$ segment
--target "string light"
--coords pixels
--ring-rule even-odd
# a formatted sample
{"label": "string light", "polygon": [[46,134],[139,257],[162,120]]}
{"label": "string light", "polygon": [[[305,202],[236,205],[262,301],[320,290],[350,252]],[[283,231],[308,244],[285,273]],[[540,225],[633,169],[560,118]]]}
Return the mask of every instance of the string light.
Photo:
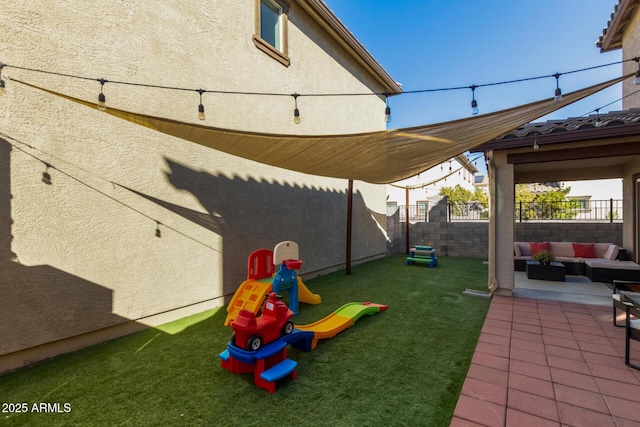
{"label": "string light", "polygon": [[2,76],[2,70],[6,64],[0,63],[0,95],[2,95],[6,93],[5,82]]}
{"label": "string light", "polygon": [[292,95],[294,99],[294,118],[293,120],[295,124],[299,124],[301,122],[300,113],[297,104],[297,99],[299,95],[299,94],[296,93],[292,94]]}
{"label": "string light", "polygon": [[204,106],[202,102],[202,96],[205,91],[206,90],[200,89],[196,90],[199,94],[200,98],[200,102],[198,108],[198,119],[200,120],[204,120],[206,119]]}
{"label": "string light", "polygon": [[[475,89],[481,87],[494,86],[529,81],[546,78],[555,77],[557,84],[556,93],[554,97],[557,101],[561,100],[562,93],[559,87],[559,76],[563,74],[570,74],[592,70],[633,61],[637,62],[639,68],[633,84],[640,84],[640,56],[628,59],[569,71],[550,75],[545,75],[476,85],[414,90],[402,90],[401,95],[468,89],[472,89],[472,115],[479,114],[478,104],[475,98]],[[175,87],[151,84],[97,79],[84,76],[70,74],[0,63],[0,92],[4,87],[4,81],[2,77],[2,68],[10,67],[22,70],[79,79],[97,81],[101,82],[101,89],[98,99],[97,107],[104,111],[106,107],[106,101],[103,89],[105,83],[151,88],[186,91],[200,91],[192,88]],[[385,96],[385,122],[390,115],[390,108],[388,104],[389,92],[345,93],[319,93],[293,94],[258,92],[214,90],[206,90],[202,91],[224,94],[265,96],[294,96],[297,102],[297,96],[361,96],[366,95]],[[294,123],[301,123],[296,101],[296,106],[294,110]]]}
{"label": "string light", "polygon": [[638,93],[640,93],[640,89],[639,89],[635,91],[627,94],[607,104],[603,105],[596,109],[590,111],[581,115],[581,116],[578,117],[584,117],[589,115],[595,112],[599,117],[598,113],[600,109],[607,107],[627,98],[634,95]]}
{"label": "string light", "polygon": [[106,98],[103,92],[104,85],[107,81],[101,78],[97,80],[101,83],[101,88],[100,92],[98,96],[97,108],[102,111],[104,111],[107,109],[106,104]]}
{"label": "string light", "polygon": [[[47,162],[41,157],[31,151],[37,151],[51,158],[51,154],[12,137],[4,133],[0,129],[0,138],[4,139],[12,148],[32,158],[41,162],[58,173],[66,177],[121,206],[139,215],[162,225],[162,227],[171,231],[176,234],[181,236],[211,250],[216,253],[220,254],[219,248],[210,245],[171,226],[160,222],[156,219],[142,211],[103,191],[93,186],[79,178],[54,165]],[[118,187],[134,194],[141,195],[140,193],[128,187],[104,178],[92,172],[93,177],[97,178],[111,184],[114,188]],[[84,170],[84,172],[91,172],[78,165],[69,164],[80,170]],[[58,158],[56,160],[63,160]]]}
{"label": "string light", "polygon": [[42,174],[42,176],[41,181],[46,184],[48,185],[52,185],[51,175],[48,172],[48,171],[51,166],[51,165],[45,162],[44,161],[45,166],[45,170]]}
{"label": "string light", "polygon": [[599,113],[600,108],[595,109],[596,115],[595,125],[596,127],[600,127],[602,123],[600,118]]}
{"label": "string light", "polygon": [[559,87],[559,78],[561,74],[559,73],[557,73],[553,75],[556,79],[556,87],[554,95],[554,101],[557,102],[561,102],[563,98],[561,89]]}
{"label": "string light", "polygon": [[[415,185],[411,185],[407,186],[390,183],[387,185],[397,188],[413,190],[428,187],[426,186],[432,185],[433,187],[437,187],[437,183],[444,181],[455,173],[464,168],[464,165],[460,165],[458,169],[449,172],[445,175],[437,178],[437,179],[424,183]],[[481,153],[468,161],[476,163],[477,159],[484,157],[484,153]],[[472,180],[474,175],[469,172],[471,180],[469,182]],[[442,162],[440,165],[442,170]]]}
{"label": "string light", "polygon": [[385,101],[386,105],[385,112],[385,122],[387,123],[391,122],[391,111],[388,100],[388,96],[389,95],[385,94]]}
{"label": "string light", "polygon": [[537,134],[534,139],[533,149],[537,151],[539,148],[538,142],[537,139]]}
{"label": "string light", "polygon": [[480,113],[479,112],[477,101],[475,99],[475,90],[478,86],[474,84],[475,85],[473,85],[469,87],[472,91],[472,102],[471,100],[472,115],[476,115]]}

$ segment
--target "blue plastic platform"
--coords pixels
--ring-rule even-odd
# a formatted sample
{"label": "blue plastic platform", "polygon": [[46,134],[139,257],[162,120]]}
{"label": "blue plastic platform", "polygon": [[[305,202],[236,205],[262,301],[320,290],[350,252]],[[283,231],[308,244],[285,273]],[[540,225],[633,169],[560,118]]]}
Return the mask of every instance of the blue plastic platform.
{"label": "blue plastic platform", "polygon": [[[253,364],[256,360],[265,359],[279,352],[287,346],[287,343],[281,339],[279,339],[262,347],[262,348],[257,351],[250,351],[242,349],[229,342],[227,350],[234,359],[246,364]],[[220,356],[222,358],[223,351]]]}
{"label": "blue plastic platform", "polygon": [[314,336],[314,332],[308,331],[304,331],[294,328],[291,334],[286,335],[280,338],[282,340],[294,348],[307,352],[312,351],[312,343]]}
{"label": "blue plastic platform", "polygon": [[266,370],[259,375],[264,380],[269,382],[273,382],[282,378],[292,373],[296,368],[297,362],[293,361],[289,359],[286,359],[281,362]]}

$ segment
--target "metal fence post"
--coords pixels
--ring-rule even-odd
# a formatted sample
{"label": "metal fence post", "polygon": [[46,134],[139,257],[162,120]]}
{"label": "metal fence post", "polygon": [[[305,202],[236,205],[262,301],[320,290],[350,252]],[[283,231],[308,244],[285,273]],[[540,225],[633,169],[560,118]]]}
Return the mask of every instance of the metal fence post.
{"label": "metal fence post", "polygon": [[521,223],[522,221],[522,200],[520,200],[519,203],[519,219]]}
{"label": "metal fence post", "polygon": [[611,198],[610,201],[610,223],[613,223],[613,198]]}

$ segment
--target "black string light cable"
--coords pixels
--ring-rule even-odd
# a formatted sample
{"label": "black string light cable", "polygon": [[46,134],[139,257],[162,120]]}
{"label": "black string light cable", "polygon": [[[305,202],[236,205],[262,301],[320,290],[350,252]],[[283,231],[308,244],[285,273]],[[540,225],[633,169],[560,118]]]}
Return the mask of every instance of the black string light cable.
{"label": "black string light cable", "polygon": [[[131,206],[78,178],[38,156],[23,148],[27,147],[32,150],[41,152],[47,157],[57,158],[56,157],[27,143],[18,140],[0,131],[0,138],[3,138],[12,147],[36,160],[42,162],[45,167],[45,172],[43,172],[42,181],[48,185],[54,185],[49,170],[53,170],[113,201],[154,222],[155,226],[155,237],[162,237],[160,226],[172,231],[192,241],[221,254],[220,250],[213,247],[168,225],[145,213]],[[125,186],[109,180],[87,170],[81,167],[77,167],[77,169],[84,171],[101,180],[108,182],[113,185],[131,192],[131,190]],[[58,159],[76,168],[76,166],[59,158]]]}
{"label": "black string light cable", "polygon": [[640,93],[640,89],[639,89],[626,95],[613,101],[599,107],[581,115],[581,116],[578,117],[584,117],[590,115],[590,114],[595,112],[597,115],[596,121],[598,121],[599,117],[599,111],[606,107],[607,107],[633,95]]}
{"label": "black string light cable", "polygon": [[[449,173],[434,180],[430,181],[426,183],[407,186],[398,185],[398,184],[389,183],[388,185],[396,188],[407,189],[411,190],[423,188],[441,181],[453,175],[457,172],[461,171],[465,167],[462,165],[455,170],[449,169]],[[469,159],[469,162],[473,162],[484,156],[484,153],[482,153],[472,159]]]}
{"label": "black string light cable", "polygon": [[[101,85],[101,90],[98,102],[104,101],[105,96],[102,90],[105,83],[116,85],[125,85],[139,87],[169,90],[198,92],[202,101],[202,93],[282,97],[294,97],[296,105],[294,112],[294,121],[299,120],[299,115],[295,115],[298,97],[330,97],[353,96],[377,96],[386,98],[392,95],[387,92],[345,93],[285,93],[238,91],[199,89],[122,81],[114,80],[108,80],[46,70],[9,64],[0,63],[0,87],[2,83],[1,72],[3,68],[9,68],[90,81],[98,81]],[[556,92],[561,98],[561,91],[559,87],[559,76],[578,73],[633,61],[638,62],[639,66],[637,81],[640,85],[640,56],[624,60],[572,70],[567,72],[487,83],[468,86],[459,86],[401,91],[399,95],[403,95],[471,89],[473,94],[472,105],[472,113],[476,115],[477,103],[474,91],[478,88],[510,84],[549,78],[556,78]],[[385,116],[390,118],[390,109],[387,102],[385,102]],[[201,101],[198,110],[200,115],[200,106],[204,107]]]}
{"label": "black string light cable", "polygon": [[[429,185],[431,185],[443,180],[463,169],[464,166],[462,166],[457,169],[452,171],[449,167],[449,173],[443,176],[431,181],[426,183],[409,186],[403,186],[391,183],[387,185],[394,187],[404,189],[410,189],[408,190],[423,188]],[[626,98],[636,94],[640,93],[640,89],[635,91],[615,100],[601,106],[581,115],[580,117],[585,117],[593,113],[596,113],[596,119],[595,126],[598,127],[601,125],[601,119],[599,115],[600,110],[618,102]],[[474,162],[485,154],[480,154],[474,158],[469,160],[470,162]],[[534,143],[534,150],[537,145],[537,139]],[[442,165],[441,168],[442,171]]]}

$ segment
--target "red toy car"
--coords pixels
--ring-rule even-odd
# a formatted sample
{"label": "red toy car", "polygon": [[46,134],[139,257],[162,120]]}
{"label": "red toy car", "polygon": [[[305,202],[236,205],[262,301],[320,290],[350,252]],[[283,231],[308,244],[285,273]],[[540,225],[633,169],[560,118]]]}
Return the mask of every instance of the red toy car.
{"label": "red toy car", "polygon": [[242,309],[231,323],[234,332],[231,338],[231,343],[242,349],[257,351],[264,345],[276,340],[281,336],[289,334],[293,331],[294,326],[291,320],[294,314],[281,300],[281,296],[274,292],[270,292],[267,299],[264,304],[261,315],[257,317],[250,311]]}

